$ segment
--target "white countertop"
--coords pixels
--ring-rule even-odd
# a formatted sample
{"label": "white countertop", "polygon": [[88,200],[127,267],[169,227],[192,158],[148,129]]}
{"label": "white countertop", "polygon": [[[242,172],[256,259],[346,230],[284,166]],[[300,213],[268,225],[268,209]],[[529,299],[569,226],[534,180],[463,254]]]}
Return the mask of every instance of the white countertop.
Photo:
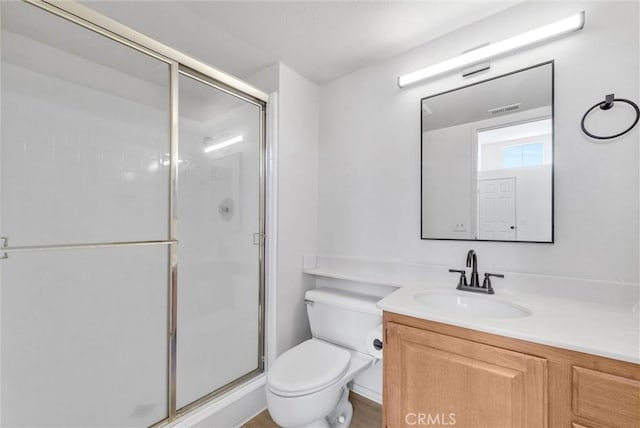
{"label": "white countertop", "polygon": [[[455,285],[443,285],[405,286],[390,294],[378,302],[378,308],[387,311],[513,338],[634,363],[640,363],[640,312],[637,303],[625,306],[530,293],[519,292],[515,290],[502,291],[498,286],[494,296],[455,290]],[[493,318],[431,310],[423,304],[414,299],[415,295],[427,291],[445,291],[479,298],[499,300],[525,307],[533,313],[529,316],[520,318]]]}

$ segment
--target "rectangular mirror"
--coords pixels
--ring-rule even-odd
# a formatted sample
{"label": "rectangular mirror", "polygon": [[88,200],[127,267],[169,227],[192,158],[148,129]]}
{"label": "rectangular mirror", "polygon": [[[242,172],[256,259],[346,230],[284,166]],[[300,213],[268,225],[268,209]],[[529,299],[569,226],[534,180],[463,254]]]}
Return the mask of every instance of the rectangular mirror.
{"label": "rectangular mirror", "polygon": [[553,237],[553,62],[551,61],[470,85],[421,99],[421,239],[504,241],[552,243]]}

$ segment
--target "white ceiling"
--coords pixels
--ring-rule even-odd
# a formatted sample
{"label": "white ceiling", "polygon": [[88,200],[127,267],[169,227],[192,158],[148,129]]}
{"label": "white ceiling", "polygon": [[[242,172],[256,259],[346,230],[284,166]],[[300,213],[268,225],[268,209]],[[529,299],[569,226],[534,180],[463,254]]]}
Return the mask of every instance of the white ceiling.
{"label": "white ceiling", "polygon": [[553,78],[553,68],[551,64],[546,64],[533,67],[529,69],[444,93],[426,98],[422,100],[423,113],[422,126],[423,132],[489,119],[496,116],[492,115],[489,110],[511,105],[520,104],[518,110],[504,113],[498,113],[499,116],[506,116],[519,112],[544,107],[551,106],[553,102],[552,90]]}
{"label": "white ceiling", "polygon": [[403,1],[155,1],[123,1],[83,0],[83,4],[164,43],[188,53],[218,68],[242,78],[249,76],[258,70],[279,61],[319,84],[325,83],[343,75],[395,55],[517,4],[525,0],[479,1],[447,1],[443,0]]}

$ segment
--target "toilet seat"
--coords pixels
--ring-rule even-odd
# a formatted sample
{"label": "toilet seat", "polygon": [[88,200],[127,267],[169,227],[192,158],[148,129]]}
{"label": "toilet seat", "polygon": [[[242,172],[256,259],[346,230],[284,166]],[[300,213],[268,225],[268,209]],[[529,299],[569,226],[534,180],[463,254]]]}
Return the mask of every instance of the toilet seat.
{"label": "toilet seat", "polygon": [[274,393],[281,396],[297,396],[311,394],[325,388],[340,379],[348,370],[351,357],[351,353],[345,349],[316,339],[310,339],[284,353],[278,357],[269,371],[267,380],[268,388]]}

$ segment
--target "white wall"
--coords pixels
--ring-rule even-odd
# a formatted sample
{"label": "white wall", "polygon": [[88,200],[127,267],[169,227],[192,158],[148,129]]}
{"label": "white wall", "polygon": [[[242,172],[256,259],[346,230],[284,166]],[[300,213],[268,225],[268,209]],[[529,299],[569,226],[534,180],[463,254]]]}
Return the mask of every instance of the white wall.
{"label": "white wall", "polygon": [[[380,260],[462,265],[466,251],[471,247],[479,252],[480,270],[515,271],[607,280],[637,282],[639,261],[638,184],[638,128],[609,144],[595,143],[581,133],[579,124],[583,113],[608,93],[639,100],[638,4],[606,2],[527,2],[464,28],[399,56],[340,78],[321,88],[318,210],[318,253]],[[437,241],[420,241],[420,98],[468,83],[550,60],[555,60],[555,131],[556,179],[555,244],[495,243]],[[581,10],[586,10],[586,25],[582,31],[492,62],[492,71],[469,80],[453,75],[405,89],[396,86],[397,76],[451,57],[484,41],[495,41],[570,15]],[[595,128],[621,127],[618,114],[612,121],[598,114],[590,125]]]}
{"label": "white wall", "polygon": [[469,123],[432,130],[423,133],[422,157],[422,237],[444,239],[442,238],[468,239],[474,236],[473,221],[475,217],[472,207],[476,193],[473,191],[477,185],[474,163],[475,155],[475,148]]}
{"label": "white wall", "polygon": [[319,96],[318,86],[284,65],[277,64],[259,72],[247,80],[266,91],[278,91],[277,156],[277,269],[275,289],[275,357],[311,336],[304,303],[304,293],[315,286],[313,278],[302,273],[303,256],[316,253],[317,237],[316,233],[317,217],[318,114]]}

